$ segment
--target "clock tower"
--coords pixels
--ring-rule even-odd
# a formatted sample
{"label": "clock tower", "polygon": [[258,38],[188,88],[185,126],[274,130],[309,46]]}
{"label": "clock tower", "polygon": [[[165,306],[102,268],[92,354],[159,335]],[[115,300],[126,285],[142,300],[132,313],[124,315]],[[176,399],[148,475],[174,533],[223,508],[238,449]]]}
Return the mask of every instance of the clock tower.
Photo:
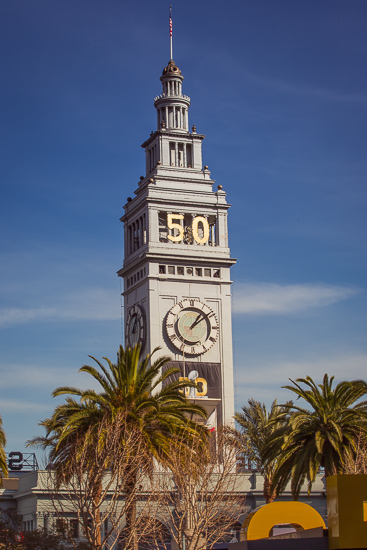
{"label": "clock tower", "polygon": [[142,144],[146,157],[146,175],[141,177],[133,198],[128,197],[121,220],[124,225],[124,264],[118,275],[124,279],[125,347],[131,347],[140,342],[145,355],[158,346],[162,349],[159,354],[172,356],[172,363],[180,368],[181,377],[196,381],[196,388],[187,388],[187,396],[208,410],[208,427],[215,429],[218,424],[229,424],[233,423],[234,405],[232,340],[231,287],[230,268],[236,261],[231,257],[228,242],[227,213],[229,206],[221,184],[214,190],[214,184],[207,166],[202,164],[202,143],[205,136],[196,132],[195,126],[189,129],[189,114],[190,98],[182,93],[183,75],[171,58],[160,78],[163,90],[154,100],[157,116],[157,130]]}

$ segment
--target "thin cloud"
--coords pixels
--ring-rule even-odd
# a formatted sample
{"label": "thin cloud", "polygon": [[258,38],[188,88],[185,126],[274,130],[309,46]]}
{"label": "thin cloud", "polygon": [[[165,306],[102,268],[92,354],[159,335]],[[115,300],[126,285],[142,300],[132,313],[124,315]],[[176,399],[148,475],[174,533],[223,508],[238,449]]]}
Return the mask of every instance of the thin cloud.
{"label": "thin cloud", "polygon": [[266,360],[262,362],[257,360],[255,364],[251,363],[238,365],[235,370],[236,390],[238,407],[245,405],[250,397],[269,405],[276,397],[280,403],[296,397],[288,390],[281,387],[290,383],[289,379],[304,378],[309,375],[317,383],[321,383],[325,373],[335,377],[335,384],[343,380],[365,379],[367,370],[367,353],[352,353],[335,354],[325,357],[311,357],[301,360],[288,360],[282,361],[278,359]]}
{"label": "thin cloud", "polygon": [[79,293],[71,294],[60,297],[57,306],[53,300],[53,307],[44,306],[36,307],[10,307],[0,309],[0,327],[6,327],[29,322],[34,322],[68,320],[73,321],[75,320],[112,321],[120,319],[120,305],[119,294],[114,291],[109,291],[99,288],[90,288],[84,290]]}
{"label": "thin cloud", "polygon": [[0,406],[1,410],[6,410],[7,413],[11,412],[22,413],[26,412],[29,413],[49,411],[51,407],[47,404],[43,404],[39,402],[36,403],[27,401],[23,399],[16,400],[6,399],[0,399]]}
{"label": "thin cloud", "polygon": [[279,93],[294,94],[306,96],[311,96],[332,101],[341,102],[367,102],[367,93],[349,92],[342,92],[337,90],[329,89],[317,88],[299,85],[280,80],[263,77],[255,74],[243,67],[242,73],[250,80],[265,87],[267,87]]}
{"label": "thin cloud", "polygon": [[252,283],[246,284],[240,283],[234,287],[234,311],[238,314],[265,314],[284,315],[326,306],[351,298],[362,291],[360,288],[315,284],[298,284],[284,285],[269,283]]}
{"label": "thin cloud", "polygon": [[367,353],[344,353],[342,354],[333,354],[328,357],[311,357],[301,360],[296,359],[290,360],[269,359],[262,362],[257,360],[256,365],[252,364],[237,366],[236,371],[237,383],[251,386],[260,386],[267,385],[267,381],[274,380],[274,374],[276,372],[277,388],[289,383],[289,378],[295,379],[299,377],[305,378],[306,376],[310,376],[320,383],[324,374],[327,373],[331,376],[335,376],[337,380],[365,379],[367,370]]}
{"label": "thin cloud", "polygon": [[[98,385],[93,378],[83,373],[79,373],[78,370],[81,365],[77,365],[74,367],[66,367],[63,365],[58,365],[43,367],[30,364],[7,364],[7,374],[2,377],[1,390],[12,388],[20,389],[21,388],[34,388],[41,389],[48,391],[50,396],[52,390],[56,387],[65,385],[66,381],[68,385],[83,388],[87,388],[98,389]],[[86,356],[85,363],[90,365],[94,364],[93,360]]]}
{"label": "thin cloud", "polygon": [[56,309],[54,308],[24,308],[10,307],[12,308],[2,308],[0,311],[0,327],[6,327],[22,323],[26,323],[35,320],[41,320],[49,318],[56,316]]}
{"label": "thin cloud", "polygon": [[215,58],[216,68],[220,62],[221,73],[231,75],[235,72],[239,72],[243,78],[250,82],[279,94],[295,95],[318,98],[322,100],[337,102],[356,103],[363,103],[367,102],[367,94],[364,90],[360,91],[348,90],[342,90],[335,87],[324,87],[317,83],[314,85],[309,85],[289,79],[290,80],[269,77],[262,73],[257,73],[249,69],[245,61],[239,64],[238,58],[229,55],[228,53],[222,51],[217,53]]}

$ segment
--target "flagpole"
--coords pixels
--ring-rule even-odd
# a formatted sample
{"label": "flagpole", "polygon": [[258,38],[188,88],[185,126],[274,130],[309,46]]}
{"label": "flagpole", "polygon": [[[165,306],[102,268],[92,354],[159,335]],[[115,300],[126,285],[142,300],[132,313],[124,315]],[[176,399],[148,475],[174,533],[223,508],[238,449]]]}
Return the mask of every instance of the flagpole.
{"label": "flagpole", "polygon": [[172,31],[172,7],[170,4],[170,15],[169,20],[170,38],[170,59],[173,60],[173,48]]}

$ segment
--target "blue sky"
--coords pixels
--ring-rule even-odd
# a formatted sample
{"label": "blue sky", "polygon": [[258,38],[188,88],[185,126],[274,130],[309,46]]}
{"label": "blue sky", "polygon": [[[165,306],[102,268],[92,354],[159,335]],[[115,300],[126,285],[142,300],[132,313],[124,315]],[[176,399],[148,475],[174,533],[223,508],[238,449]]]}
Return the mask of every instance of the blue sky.
{"label": "blue sky", "polygon": [[[239,259],[233,271],[236,402],[238,409],[251,397],[270,403],[275,396],[281,401],[290,397],[281,387],[289,378],[310,375],[320,381],[325,371],[339,379],[366,378],[367,354],[366,242],[367,106],[366,42],[367,4],[364,0],[306,0],[257,0],[225,2],[202,0],[173,1],[174,58],[184,75],[184,92],[191,97],[190,121],[204,135],[204,160],[217,184],[222,184],[230,203],[230,240],[232,255]],[[49,395],[57,385],[86,385],[77,368],[88,362],[88,354],[113,358],[121,339],[120,281],[116,275],[123,259],[122,208],[144,171],[144,153],[140,146],[157,124],[152,100],[161,90],[160,75],[169,58],[168,5],[163,1],[81,0],[13,0],[0,5],[1,80],[0,85],[1,116],[0,289],[0,411],[8,439],[7,450],[22,450],[25,440],[41,432],[36,423],[50,414],[56,403]]]}

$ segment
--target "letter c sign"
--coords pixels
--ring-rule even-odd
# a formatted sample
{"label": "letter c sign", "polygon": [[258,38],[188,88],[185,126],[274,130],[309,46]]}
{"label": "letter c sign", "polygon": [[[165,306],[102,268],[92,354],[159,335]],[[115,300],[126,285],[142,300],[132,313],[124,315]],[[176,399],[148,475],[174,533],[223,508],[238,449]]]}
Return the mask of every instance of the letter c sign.
{"label": "letter c sign", "polygon": [[310,529],[320,527],[325,528],[325,524],[320,514],[313,508],[307,504],[296,501],[286,502],[281,501],[271,503],[261,506],[248,515],[242,526],[241,533],[241,541],[246,540],[252,540],[268,538],[271,530],[273,526],[283,523],[291,524],[302,527],[304,529]]}

